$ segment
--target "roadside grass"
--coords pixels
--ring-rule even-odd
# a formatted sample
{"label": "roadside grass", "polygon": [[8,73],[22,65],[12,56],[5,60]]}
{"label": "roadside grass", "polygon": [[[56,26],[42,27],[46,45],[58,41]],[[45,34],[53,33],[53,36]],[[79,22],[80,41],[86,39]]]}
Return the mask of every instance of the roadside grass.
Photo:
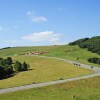
{"label": "roadside grass", "polygon": [[96,77],[95,77],[87,79],[75,81],[70,82],[66,83],[59,84],[55,85],[48,86],[39,88],[26,90],[14,92],[13,93],[1,94],[0,96],[0,100],[100,100],[100,76]]}
{"label": "roadside grass", "polygon": [[18,73],[14,76],[6,79],[0,80],[0,88],[5,88],[17,86],[29,84],[43,82],[50,81],[54,80],[63,79],[74,77],[81,76],[92,73],[93,71],[88,69],[82,68],[78,66],[73,65],[63,61],[51,58],[43,58],[36,56],[12,56],[13,59],[22,62],[24,61],[30,64],[30,70],[28,71],[26,71]]}

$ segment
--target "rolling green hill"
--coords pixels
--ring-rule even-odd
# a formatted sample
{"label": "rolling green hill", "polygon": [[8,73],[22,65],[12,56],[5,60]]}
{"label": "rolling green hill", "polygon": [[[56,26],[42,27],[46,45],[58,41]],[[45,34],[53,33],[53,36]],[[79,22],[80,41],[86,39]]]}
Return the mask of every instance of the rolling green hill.
{"label": "rolling green hill", "polygon": [[[83,63],[93,66],[98,66],[99,68],[99,65],[90,63],[86,60],[91,57],[96,57],[100,58],[100,55],[91,52],[86,49],[79,48],[77,45],[72,46],[66,45],[55,45],[53,46],[41,46],[25,47],[17,47],[11,48],[0,50],[0,57],[15,56],[22,55],[28,52],[38,52],[36,51],[41,52],[50,52],[47,54],[41,54],[45,56],[57,57],[67,59],[72,60]],[[79,58],[78,60],[76,59]]]}
{"label": "rolling green hill", "polygon": [[87,48],[88,50],[94,52],[92,53],[96,53],[100,55],[100,36],[97,36],[93,37],[89,39],[90,38],[85,38],[77,40],[73,42],[69,43],[69,45],[77,45],[81,48]]}
{"label": "rolling green hill", "polygon": [[[21,47],[5,48],[0,50],[0,57],[4,57],[11,56],[13,59],[23,61],[25,60],[26,62],[30,63],[31,67],[32,70],[31,70],[27,72],[23,72],[13,77],[6,80],[1,80],[0,83],[0,87],[3,88],[9,87],[22,85],[41,82],[46,81],[55,80],[59,78],[67,78],[66,76],[70,77],[72,77],[67,75],[69,71],[66,73],[65,71],[69,69],[65,67],[66,65],[64,62],[52,59],[46,59],[40,58],[37,56],[30,56],[24,55],[28,52],[50,52],[46,54],[40,54],[44,56],[57,57],[67,59],[79,62],[93,66],[95,66],[100,67],[100,65],[90,63],[86,60],[91,57],[96,57],[100,58],[100,56],[99,54],[88,51],[86,47],[85,49],[79,47],[78,45],[72,45],[74,46],[66,45],[55,45],[51,46],[41,46]],[[83,80],[82,80],[71,82],[61,84],[50,86],[34,89],[24,90],[26,91],[20,91],[12,93],[4,94],[0,95],[0,99],[3,100],[30,100],[34,99],[35,100],[53,100],[67,100],[65,99],[72,100],[99,100],[100,98],[100,76],[92,78]],[[81,39],[81,42],[84,43],[90,42],[91,46],[93,42],[92,40],[87,38],[88,39]],[[70,65],[67,64],[68,67],[73,67],[70,63]],[[56,73],[55,75],[55,70],[60,73]],[[77,76],[76,73],[78,72],[72,73]],[[60,67],[59,68],[59,69],[56,68]],[[45,74],[46,72],[47,76]],[[13,81],[13,82],[10,81],[14,80]],[[42,69],[41,67],[42,65]],[[61,76],[62,73],[62,77]]]}

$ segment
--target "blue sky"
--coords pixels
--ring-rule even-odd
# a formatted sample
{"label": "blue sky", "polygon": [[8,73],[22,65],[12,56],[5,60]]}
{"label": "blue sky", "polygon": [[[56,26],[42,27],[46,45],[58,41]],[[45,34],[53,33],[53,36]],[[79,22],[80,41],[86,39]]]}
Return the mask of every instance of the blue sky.
{"label": "blue sky", "polygon": [[73,41],[80,38],[97,36],[100,35],[100,0],[0,0],[0,48],[4,47],[13,46],[28,46],[45,45],[64,44],[69,43],[67,42]]}

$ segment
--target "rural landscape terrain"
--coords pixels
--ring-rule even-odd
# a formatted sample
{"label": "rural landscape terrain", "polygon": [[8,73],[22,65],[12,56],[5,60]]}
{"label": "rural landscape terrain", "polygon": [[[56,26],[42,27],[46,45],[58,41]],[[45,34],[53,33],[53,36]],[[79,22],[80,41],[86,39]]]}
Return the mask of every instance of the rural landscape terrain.
{"label": "rural landscape terrain", "polygon": [[[96,70],[99,70],[100,66],[100,36],[96,36],[96,37],[80,39],[76,41],[72,42],[67,45],[61,45],[43,46],[23,47],[10,47],[2,48],[0,51],[0,57],[4,59],[10,56],[13,60],[13,62],[20,61],[21,63],[26,62],[30,67],[25,71],[18,71],[14,70],[15,74],[13,76],[7,77],[3,79],[0,80],[0,91],[7,88],[11,88],[21,86],[32,85],[30,84],[36,85],[42,83],[50,82],[54,81],[58,81],[59,84],[56,83],[53,85],[47,84],[50,86],[44,85],[42,88],[41,86],[34,89],[30,89],[15,90],[15,92],[10,92],[9,90],[6,94],[6,92],[1,92],[0,96],[0,100],[33,100],[31,99],[38,100],[99,100],[100,98],[100,71],[98,71],[98,75],[94,77],[88,77],[85,79],[72,80],[69,82],[65,81],[64,83],[63,81],[72,78],[73,78],[91,75],[95,72],[94,68],[99,68]],[[87,68],[81,67],[81,63],[89,66],[91,68]],[[80,47],[80,45],[85,45],[85,47]],[[62,81],[62,82],[59,83],[59,81]],[[91,61],[88,59],[92,59]]]}
{"label": "rural landscape terrain", "polygon": [[0,100],[100,100],[100,0],[0,0]]}

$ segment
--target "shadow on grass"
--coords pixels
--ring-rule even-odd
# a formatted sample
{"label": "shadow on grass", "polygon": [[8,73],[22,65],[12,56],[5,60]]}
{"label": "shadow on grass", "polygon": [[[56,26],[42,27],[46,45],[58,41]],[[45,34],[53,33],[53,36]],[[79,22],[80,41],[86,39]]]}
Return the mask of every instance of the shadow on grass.
{"label": "shadow on grass", "polygon": [[5,79],[10,78],[16,75],[18,73],[14,73],[14,74],[9,75],[2,78],[0,78],[0,80],[4,80]]}
{"label": "shadow on grass", "polygon": [[29,69],[25,71],[14,72],[13,74],[2,77],[2,79],[0,76],[0,80],[2,80],[10,78],[22,72],[31,71],[32,70],[36,70],[34,69]]}
{"label": "shadow on grass", "polygon": [[36,69],[29,69],[26,71],[34,70]]}

